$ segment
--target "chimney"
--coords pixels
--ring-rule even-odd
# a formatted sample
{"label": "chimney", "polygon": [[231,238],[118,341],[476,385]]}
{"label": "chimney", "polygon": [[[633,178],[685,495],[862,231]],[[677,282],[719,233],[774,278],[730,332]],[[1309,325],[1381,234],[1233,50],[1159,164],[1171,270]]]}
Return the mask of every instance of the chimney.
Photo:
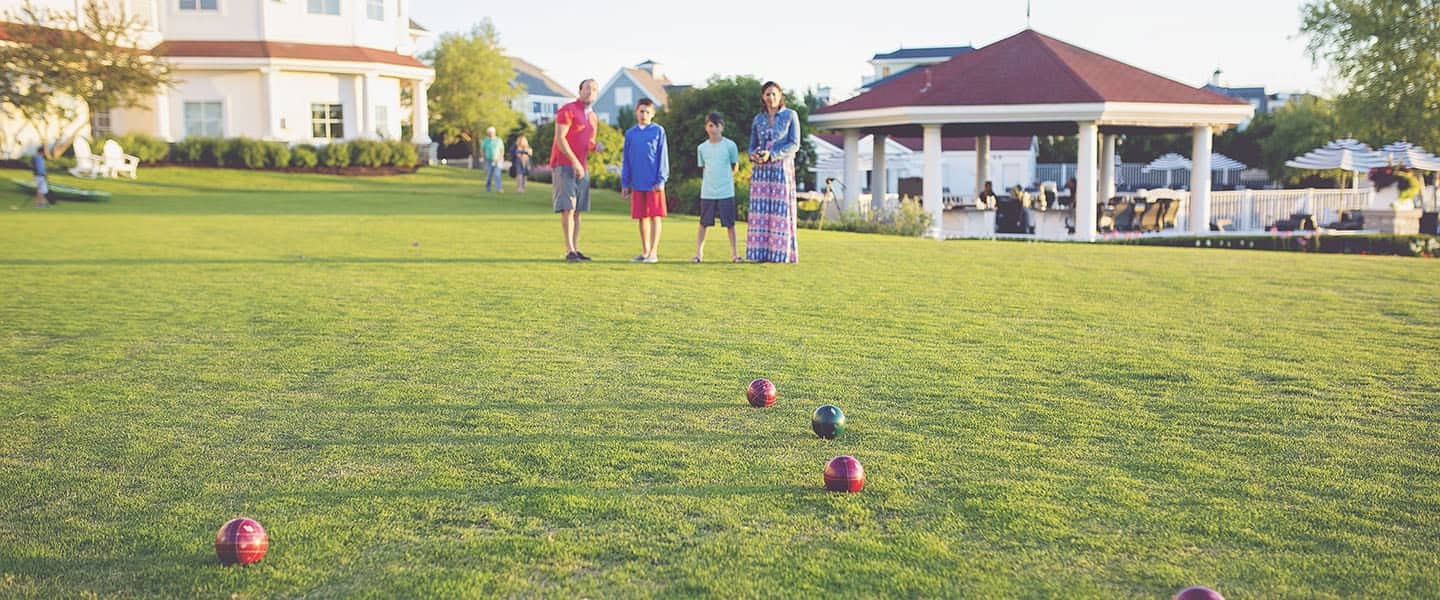
{"label": "chimney", "polygon": [[652,60],[646,60],[635,67],[645,71],[657,80],[664,80],[665,78],[660,64]]}

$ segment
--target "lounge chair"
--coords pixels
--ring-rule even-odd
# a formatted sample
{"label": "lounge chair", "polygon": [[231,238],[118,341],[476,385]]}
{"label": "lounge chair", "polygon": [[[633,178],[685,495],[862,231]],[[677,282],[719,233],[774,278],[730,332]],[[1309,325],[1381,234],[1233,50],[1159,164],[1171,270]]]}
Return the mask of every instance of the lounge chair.
{"label": "lounge chair", "polygon": [[72,146],[76,159],[76,166],[68,170],[73,176],[87,178],[94,178],[104,174],[101,158],[93,154],[89,144],[84,138],[76,138]]}
{"label": "lounge chair", "polygon": [[1160,228],[1175,228],[1177,225],[1177,220],[1180,203],[1179,199],[1167,199],[1161,201],[1163,211],[1160,223]]}
{"label": "lounge chair", "polygon": [[132,179],[136,179],[139,162],[138,157],[132,155],[124,154],[120,145],[114,140],[107,140],[103,147],[103,172],[106,176],[115,177],[125,174]]}
{"label": "lounge chair", "polygon": [[1161,215],[1163,206],[1156,202],[1152,202],[1147,205],[1144,214],[1140,216],[1138,229],[1142,232],[1160,231]]}
{"label": "lounge chair", "polygon": [[1130,202],[1124,201],[1120,201],[1115,204],[1113,229],[1116,231],[1127,231],[1131,230],[1135,214],[1133,210],[1134,206]]}

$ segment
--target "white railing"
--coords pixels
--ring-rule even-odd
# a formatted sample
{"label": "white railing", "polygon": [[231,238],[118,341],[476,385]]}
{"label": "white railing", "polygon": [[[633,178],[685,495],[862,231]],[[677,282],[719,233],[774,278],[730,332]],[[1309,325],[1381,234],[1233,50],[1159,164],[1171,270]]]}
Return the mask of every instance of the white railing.
{"label": "white railing", "polygon": [[1339,221],[1341,211],[1369,207],[1373,193],[1370,189],[1354,190],[1335,189],[1329,190],[1304,189],[1300,190],[1252,190],[1211,192],[1211,216],[1213,221],[1228,220],[1233,228],[1240,231],[1264,231],[1277,221],[1290,218],[1293,214],[1302,213],[1313,215],[1318,226],[1322,226]]}

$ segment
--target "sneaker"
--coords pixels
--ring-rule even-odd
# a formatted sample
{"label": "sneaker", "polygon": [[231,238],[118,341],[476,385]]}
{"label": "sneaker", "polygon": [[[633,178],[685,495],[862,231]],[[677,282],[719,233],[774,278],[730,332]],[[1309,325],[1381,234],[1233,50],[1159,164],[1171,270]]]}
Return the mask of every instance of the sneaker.
{"label": "sneaker", "polygon": [[565,259],[568,262],[577,262],[581,260],[578,256],[578,253],[574,252],[570,252],[566,254]]}
{"label": "sneaker", "polygon": [[585,255],[577,250],[575,253],[576,257],[581,261],[585,261],[587,262],[592,261],[591,257]]}
{"label": "sneaker", "polygon": [[648,261],[647,257],[643,255],[639,255],[632,258],[630,262],[641,263]]}
{"label": "sneaker", "polygon": [[658,257],[645,257],[642,262],[650,264],[658,263]]}

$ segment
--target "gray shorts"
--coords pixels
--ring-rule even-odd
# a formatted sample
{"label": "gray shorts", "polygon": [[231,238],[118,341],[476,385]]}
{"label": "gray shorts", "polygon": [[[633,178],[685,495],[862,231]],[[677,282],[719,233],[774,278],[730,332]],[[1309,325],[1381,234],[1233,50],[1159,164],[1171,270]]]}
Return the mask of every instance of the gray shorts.
{"label": "gray shorts", "polygon": [[37,175],[34,177],[38,195],[48,195],[48,186],[47,177],[43,175]]}
{"label": "gray shorts", "polygon": [[735,197],[721,199],[700,199],[700,223],[702,227],[710,227],[714,225],[717,213],[724,228],[735,228],[737,210]]}
{"label": "gray shorts", "polygon": [[553,191],[553,207],[555,212],[570,210],[576,210],[587,213],[590,209],[589,188],[590,181],[587,172],[587,177],[576,179],[573,167],[567,166],[557,166],[553,171],[552,177]]}

